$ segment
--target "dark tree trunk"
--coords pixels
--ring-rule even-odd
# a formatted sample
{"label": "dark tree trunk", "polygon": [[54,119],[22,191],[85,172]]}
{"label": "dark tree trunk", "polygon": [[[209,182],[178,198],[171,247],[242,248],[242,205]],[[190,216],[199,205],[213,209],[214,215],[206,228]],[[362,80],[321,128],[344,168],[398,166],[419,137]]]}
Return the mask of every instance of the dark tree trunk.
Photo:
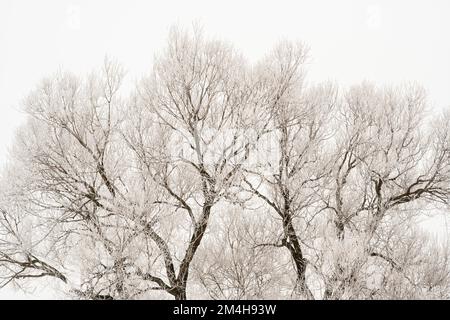
{"label": "dark tree trunk", "polygon": [[185,300],[187,299],[186,294],[186,285],[179,287],[174,294],[175,301],[176,300]]}
{"label": "dark tree trunk", "polygon": [[206,204],[203,208],[202,215],[197,223],[193,233],[190,240],[185,256],[181,263],[180,268],[177,279],[178,283],[179,283],[177,288],[174,292],[175,300],[186,300],[186,290],[189,273],[190,265],[199,246],[206,230],[211,212],[212,204]]}
{"label": "dark tree trunk", "polygon": [[289,192],[285,192],[284,194],[283,227],[286,241],[286,245],[289,250],[294,262],[296,269],[297,276],[296,283],[296,291],[302,296],[308,299],[313,299],[313,296],[306,284],[306,274],[307,262],[303,255],[299,239],[295,231],[292,221],[292,217],[290,211],[290,203]]}
{"label": "dark tree trunk", "polygon": [[341,218],[340,218],[335,221],[335,223],[337,236],[339,240],[344,240],[344,237],[345,227],[344,223]]}
{"label": "dark tree trunk", "polygon": [[313,296],[306,284],[306,274],[307,262],[303,255],[300,244],[300,242],[296,234],[290,217],[286,219],[285,228],[287,232],[285,235],[288,240],[287,246],[293,259],[295,264],[297,277],[296,282],[296,291],[301,295],[309,299],[313,299]]}

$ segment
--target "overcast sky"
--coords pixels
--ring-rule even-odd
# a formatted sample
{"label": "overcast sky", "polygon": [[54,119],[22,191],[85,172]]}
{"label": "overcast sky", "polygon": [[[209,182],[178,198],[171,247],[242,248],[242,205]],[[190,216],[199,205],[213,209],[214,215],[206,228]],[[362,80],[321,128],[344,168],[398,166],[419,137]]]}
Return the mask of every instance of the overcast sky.
{"label": "overcast sky", "polygon": [[0,120],[0,161],[4,160],[5,153],[14,131],[23,116],[18,112],[21,98],[32,89],[40,78],[63,67],[79,73],[83,73],[100,64],[106,54],[118,59],[128,70],[129,77],[135,79],[149,70],[153,54],[163,46],[169,27],[176,22],[187,27],[194,21],[200,21],[207,33],[232,42],[250,59],[256,59],[264,54],[279,39],[302,40],[311,46],[312,61],[309,74],[311,80],[334,80],[345,86],[365,79],[381,83],[395,83],[408,80],[420,81],[428,91],[432,105],[437,108],[450,106],[450,2],[446,0],[416,1],[376,1],[372,0],[316,1],[283,0],[269,1],[230,0],[224,1],[129,1],[80,1],[42,0],[38,1],[0,0],[0,106],[2,113]]}
{"label": "overcast sky", "polygon": [[305,41],[311,48],[312,62],[309,69],[309,79],[314,81],[333,80],[345,86],[367,79],[382,84],[413,80],[422,83],[428,91],[431,104],[435,110],[450,106],[450,0],[386,1],[365,0],[317,1],[284,0],[268,1],[231,0],[213,1],[136,1],[80,1],[42,0],[38,1],[0,0],[0,163],[3,163],[15,129],[23,119],[23,115],[19,112],[21,99],[32,89],[41,78],[62,68],[82,74],[100,65],[106,54],[117,59],[125,66],[131,79],[136,79],[149,71],[153,54],[163,46],[170,26],[176,23],[189,27],[194,20],[200,22],[207,34],[230,41],[250,59],[257,59],[266,53],[277,40],[284,39]]}

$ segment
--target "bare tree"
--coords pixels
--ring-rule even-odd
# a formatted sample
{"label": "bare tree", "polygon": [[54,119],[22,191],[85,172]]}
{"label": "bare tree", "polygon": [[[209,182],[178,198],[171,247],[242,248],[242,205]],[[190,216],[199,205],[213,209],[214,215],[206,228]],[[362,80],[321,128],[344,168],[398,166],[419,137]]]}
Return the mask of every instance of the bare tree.
{"label": "bare tree", "polygon": [[[127,139],[130,147],[135,153],[140,169],[161,188],[166,192],[156,203],[165,210],[180,215],[179,210],[185,213],[189,219],[175,218],[188,235],[177,247],[176,251],[181,257],[177,267],[174,258],[175,252],[170,248],[172,240],[164,237],[153,228],[146,229],[163,255],[166,271],[165,280],[150,274],[144,275],[177,299],[186,299],[186,290],[191,264],[206,232],[213,208],[221,199],[232,196],[232,188],[242,163],[248,155],[250,143],[241,137],[246,131],[245,122],[246,116],[243,111],[249,103],[251,96],[249,86],[245,80],[245,67],[241,58],[229,45],[218,41],[205,40],[199,30],[191,34],[175,29],[171,32],[168,46],[163,56],[157,57],[152,75],[146,79],[140,88],[135,108],[142,111],[132,111],[141,119],[135,119]],[[176,233],[181,236],[184,232],[178,228]],[[159,141],[152,139],[156,134]],[[180,245],[186,247],[180,250]]]}
{"label": "bare tree", "polygon": [[384,253],[377,251],[376,242],[380,226],[390,214],[400,211],[409,210],[410,218],[414,217],[421,206],[430,201],[447,202],[448,192],[448,149],[443,132],[438,132],[427,127],[425,112],[426,103],[424,91],[419,87],[412,85],[395,88],[378,88],[367,83],[350,90],[345,97],[338,117],[340,130],[336,139],[336,150],[335,166],[330,181],[331,186],[323,199],[332,214],[337,238],[335,245],[328,243],[329,248],[348,248],[349,245],[356,249],[336,260],[331,270],[331,276],[326,280],[327,286],[325,298],[349,297],[346,291],[357,280],[358,274],[369,258],[391,260]]}
{"label": "bare tree", "polygon": [[[16,159],[22,174],[26,176],[22,188],[27,205],[22,205],[18,210],[27,210],[27,215],[37,217],[38,223],[46,225],[45,237],[53,241],[51,248],[63,255],[79,245],[91,243],[95,252],[91,252],[92,257],[100,257],[95,268],[95,276],[91,273],[86,278],[95,278],[95,282],[106,282],[99,285],[100,289],[90,287],[87,291],[75,289],[81,295],[93,298],[100,297],[126,297],[124,278],[126,259],[125,253],[126,249],[139,233],[133,228],[128,228],[130,221],[123,210],[129,210],[129,200],[127,196],[127,187],[124,183],[126,172],[126,160],[121,149],[117,127],[121,120],[119,110],[123,105],[118,93],[121,84],[123,72],[117,64],[106,61],[100,76],[94,74],[83,80],[67,73],[59,73],[53,77],[44,80],[25,102],[26,110],[30,116],[27,126],[18,136],[16,152]],[[66,282],[66,277],[54,270],[53,274]],[[18,236],[18,230],[7,228],[10,234]],[[11,221],[5,217],[6,227],[10,226]],[[34,265],[44,263],[32,260]],[[125,203],[128,209],[123,209]]]}
{"label": "bare tree", "polygon": [[448,246],[419,229],[425,211],[447,210],[450,180],[450,117],[447,113],[434,118],[428,115],[425,91],[419,86],[378,87],[365,82],[340,93],[334,84],[307,84],[305,70],[308,49],[302,44],[281,43],[267,56],[256,64],[250,64],[226,42],[207,39],[199,29],[189,32],[174,28],[170,33],[166,49],[155,57],[153,69],[127,98],[123,85],[124,72],[118,64],[106,59],[103,67],[84,78],[62,71],[42,81],[23,102],[28,121],[18,132],[10,161],[3,172],[0,182],[0,287],[50,278],[63,282],[69,296],[84,299],[113,299],[209,297],[215,299],[291,298],[316,299],[448,298],[450,266]]}
{"label": "bare tree", "polygon": [[[277,237],[272,246],[288,249],[294,263],[297,276],[296,289],[299,295],[309,299],[314,298],[306,282],[306,269],[308,263],[303,243],[307,241],[311,242],[311,221],[317,213],[314,208],[317,201],[316,190],[327,171],[324,160],[319,153],[330,133],[326,124],[334,107],[337,91],[331,84],[307,87],[304,83],[304,67],[307,51],[303,45],[294,45],[282,42],[262,64],[262,74],[265,87],[270,98],[263,107],[263,112],[270,114],[267,127],[268,143],[269,150],[256,149],[262,161],[261,166],[255,168],[251,167],[246,170],[247,176],[244,181],[246,189],[275,211],[281,223],[282,236]],[[268,243],[262,245],[268,247]]]}

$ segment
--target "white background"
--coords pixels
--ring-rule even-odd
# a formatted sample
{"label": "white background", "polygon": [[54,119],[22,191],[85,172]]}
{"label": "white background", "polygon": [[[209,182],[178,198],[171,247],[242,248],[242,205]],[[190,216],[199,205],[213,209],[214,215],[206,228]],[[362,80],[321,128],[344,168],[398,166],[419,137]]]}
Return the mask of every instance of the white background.
{"label": "white background", "polygon": [[[250,59],[254,60],[264,55],[276,41],[283,39],[304,41],[310,46],[312,59],[309,68],[309,79],[313,81],[332,80],[345,87],[365,79],[383,84],[398,83],[402,81],[418,81],[427,89],[432,110],[437,111],[450,106],[450,0],[415,1],[321,0],[309,1],[289,0],[263,1],[226,0],[220,1],[132,1],[60,1],[17,1],[0,0],[0,164],[4,165],[15,129],[25,119],[20,110],[21,100],[41,78],[63,68],[81,74],[99,66],[106,55],[119,60],[128,71],[128,77],[132,82],[150,71],[153,54],[162,48],[170,25],[177,24],[188,28],[194,21],[200,23],[208,35],[230,41]],[[11,289],[0,290],[0,298],[29,297],[47,298],[54,296],[47,290],[26,296]],[[427,223],[437,233],[446,228],[443,216]]]}

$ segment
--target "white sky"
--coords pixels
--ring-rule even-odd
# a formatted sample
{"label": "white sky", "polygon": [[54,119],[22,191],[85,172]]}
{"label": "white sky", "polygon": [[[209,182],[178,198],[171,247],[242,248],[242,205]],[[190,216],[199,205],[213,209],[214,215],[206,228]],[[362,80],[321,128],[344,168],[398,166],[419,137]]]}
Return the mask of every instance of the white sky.
{"label": "white sky", "polygon": [[250,59],[257,59],[266,53],[277,40],[284,39],[305,41],[311,48],[312,62],[310,68],[310,81],[333,80],[344,86],[364,80],[386,83],[414,80],[423,84],[428,91],[432,106],[437,109],[450,106],[450,0],[384,1],[369,0],[313,1],[287,0],[265,1],[236,0],[144,1],[133,0],[121,1],[42,0],[38,1],[10,0],[0,0],[0,165],[4,161],[14,130],[24,118],[18,110],[22,99],[42,77],[62,67],[82,74],[100,65],[105,55],[118,59],[126,68],[132,80],[149,71],[153,54],[163,46],[170,26],[175,23],[189,27],[194,20],[200,22],[208,34],[230,41]]}
{"label": "white sky", "polygon": [[259,58],[279,39],[302,40],[310,45],[313,59],[310,68],[310,80],[335,80],[344,86],[366,79],[381,83],[417,80],[427,88],[432,105],[436,107],[450,107],[450,4],[449,0],[413,1],[378,1],[374,0],[308,1],[290,0],[262,1],[237,0],[217,1],[205,0],[173,1],[80,1],[42,0],[38,1],[0,0],[0,111],[0,161],[4,160],[6,149],[21,118],[18,108],[22,97],[31,90],[38,80],[61,67],[82,73],[100,65],[106,54],[117,59],[125,65],[131,78],[137,78],[149,70],[153,54],[163,46],[169,26],[175,23],[188,26],[194,21],[200,21],[207,33],[231,41],[251,59]]}

